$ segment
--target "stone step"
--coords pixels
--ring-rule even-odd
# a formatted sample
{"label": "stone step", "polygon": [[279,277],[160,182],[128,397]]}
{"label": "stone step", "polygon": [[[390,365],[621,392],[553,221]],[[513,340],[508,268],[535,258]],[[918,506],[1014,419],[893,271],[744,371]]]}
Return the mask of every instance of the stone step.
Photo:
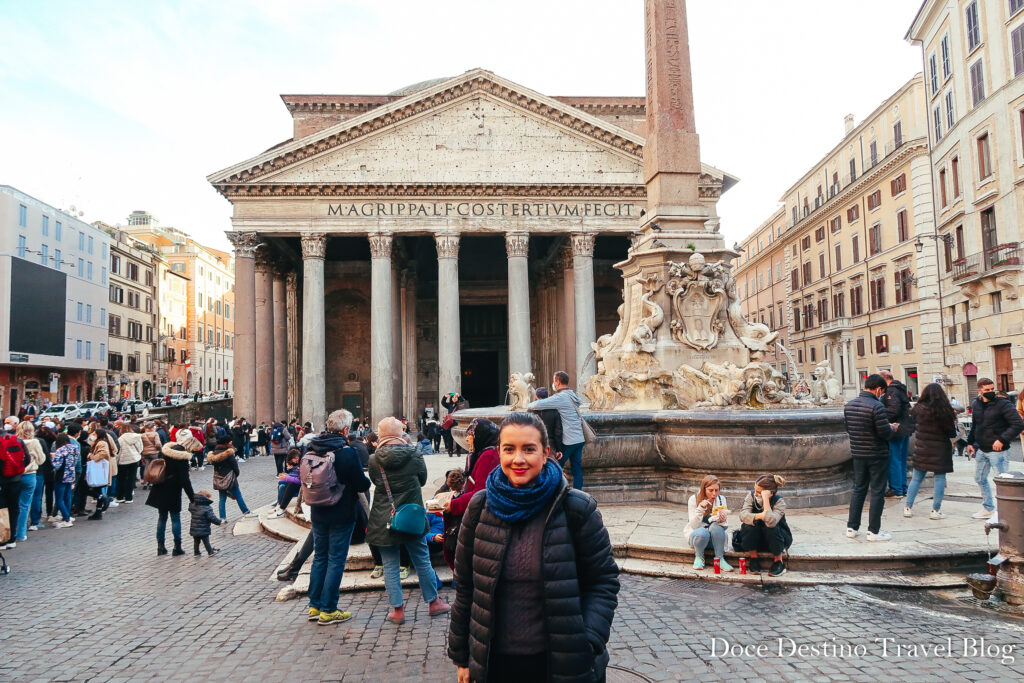
{"label": "stone step", "polygon": [[[384,590],[384,578],[370,579],[370,568],[350,570],[347,563],[340,588],[340,593],[371,590]],[[276,596],[276,601],[280,602],[299,598],[308,594],[309,584],[308,561],[298,578],[291,584],[283,587]],[[444,586],[450,588],[453,576],[450,569],[444,564],[439,565],[435,564],[434,569],[439,579],[443,582]],[[402,587],[407,588],[418,588],[418,579],[415,570],[411,570],[407,579],[402,581]]]}
{"label": "stone step", "polygon": [[616,560],[622,572],[650,576],[698,580],[708,582],[739,583],[763,585],[850,585],[932,589],[941,588],[958,588],[966,585],[966,575],[962,572],[898,570],[859,571],[832,571],[824,570],[810,571],[790,570],[778,577],[769,577],[766,566],[762,574],[739,574],[738,562],[731,562],[736,570],[715,575],[710,564],[705,570],[698,571],[685,564],[644,559],[628,558]]}

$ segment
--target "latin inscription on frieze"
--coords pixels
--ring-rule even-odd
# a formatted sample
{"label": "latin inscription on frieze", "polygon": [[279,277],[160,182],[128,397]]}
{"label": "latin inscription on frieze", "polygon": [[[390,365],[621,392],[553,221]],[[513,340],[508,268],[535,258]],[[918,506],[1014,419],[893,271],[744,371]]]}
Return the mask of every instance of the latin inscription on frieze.
{"label": "latin inscription on frieze", "polygon": [[589,217],[624,218],[634,218],[639,216],[639,207],[631,203],[608,202],[583,202],[575,203],[553,202],[356,202],[331,204],[327,208],[327,216],[363,218],[370,217],[395,218],[447,217],[503,218],[512,217],[535,218],[585,218]]}

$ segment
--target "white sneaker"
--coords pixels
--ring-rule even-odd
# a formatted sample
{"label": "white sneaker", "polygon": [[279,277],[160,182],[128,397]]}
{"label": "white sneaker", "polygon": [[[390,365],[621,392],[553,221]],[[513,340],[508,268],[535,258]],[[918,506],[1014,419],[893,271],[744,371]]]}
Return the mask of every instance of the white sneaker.
{"label": "white sneaker", "polygon": [[61,521],[61,517],[51,515],[51,516],[47,517],[47,522],[54,523]]}
{"label": "white sneaker", "polygon": [[873,533],[869,531],[866,535],[866,541],[876,541],[880,542],[884,541],[888,541],[892,538],[891,534],[880,531],[877,533]]}
{"label": "white sneaker", "polygon": [[983,508],[971,516],[972,519],[981,520],[986,520],[990,518],[995,512]]}
{"label": "white sneaker", "polygon": [[205,471],[205,465],[201,467],[198,469],[201,471]]}
{"label": "white sneaker", "polygon": [[934,520],[941,520],[946,518],[945,514],[938,510],[932,510],[929,516],[929,519]]}
{"label": "white sneaker", "polygon": [[905,507],[904,511],[903,512],[903,516],[906,518],[910,518],[913,516],[912,509],[909,507]]}
{"label": "white sneaker", "polygon": [[71,527],[73,526],[71,522],[66,522],[60,521],[55,524],[55,528],[66,528]]}
{"label": "white sneaker", "polygon": [[847,538],[854,539],[859,535],[859,531],[851,528],[847,528],[845,534]]}
{"label": "white sneaker", "polygon": [[30,525],[27,530],[30,531],[38,531],[39,529],[40,528],[36,525]]}
{"label": "white sneaker", "polygon": [[114,508],[119,506],[119,504],[116,500],[114,501],[110,501],[108,507],[110,508]]}
{"label": "white sneaker", "polygon": [[132,499],[126,499],[122,501],[125,504],[130,504],[134,502]]}
{"label": "white sneaker", "polygon": [[[269,518],[274,519],[279,518],[284,516],[285,512],[282,510],[278,510],[268,515]],[[245,515],[248,516],[250,515]]]}

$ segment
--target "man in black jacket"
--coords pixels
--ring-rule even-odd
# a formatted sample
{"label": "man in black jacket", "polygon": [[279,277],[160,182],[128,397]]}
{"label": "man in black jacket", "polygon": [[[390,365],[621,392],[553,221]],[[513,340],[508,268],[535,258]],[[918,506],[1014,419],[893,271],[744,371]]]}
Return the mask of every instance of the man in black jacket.
{"label": "man in black jacket", "polygon": [[909,451],[909,439],[914,430],[910,417],[910,402],[907,386],[895,379],[890,370],[879,371],[887,385],[881,400],[885,408],[889,422],[900,425],[895,438],[888,442],[889,460],[889,491],[892,496],[901,497],[907,494],[907,466]]}
{"label": "man in black jacket", "polygon": [[1012,443],[1024,429],[1024,422],[1011,401],[997,397],[993,380],[981,377],[977,382],[979,396],[972,404],[972,424],[968,439],[967,453],[976,458],[975,479],[979,486],[983,497],[982,509],[971,516],[975,519],[989,519],[995,508],[992,491],[988,478],[991,469],[995,469],[998,475],[1008,471],[1008,451]]}
{"label": "man in black jacket", "polygon": [[866,536],[868,541],[886,541],[891,539],[891,535],[880,531],[881,518],[884,507],[884,494],[889,471],[889,453],[888,442],[897,436],[887,417],[887,412],[880,400],[887,386],[884,378],[876,373],[866,377],[863,392],[844,406],[844,415],[854,467],[854,486],[850,506],[846,536],[852,539],[858,536],[864,502],[869,490],[871,498],[869,513],[868,532]]}

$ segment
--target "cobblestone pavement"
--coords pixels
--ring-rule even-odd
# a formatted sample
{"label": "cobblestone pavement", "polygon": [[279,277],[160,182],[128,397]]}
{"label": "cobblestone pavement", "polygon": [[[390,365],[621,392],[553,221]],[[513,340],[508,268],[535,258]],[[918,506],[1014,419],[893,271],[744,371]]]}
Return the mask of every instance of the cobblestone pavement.
{"label": "cobblestone pavement", "polygon": [[[430,619],[417,591],[411,591],[409,621],[399,628],[386,623],[383,591],[342,596],[342,605],[356,614],[349,623],[324,628],[304,621],[304,602],[274,603],[280,584],[267,578],[288,547],[261,535],[232,537],[229,528],[214,530],[214,544],[224,552],[213,557],[156,557],[154,535],[156,512],[144,505],[145,493],[139,490],[136,503],[113,510],[100,522],[80,521],[70,530],[43,529],[6,554],[14,573],[1,577],[3,626],[0,630],[0,680],[239,680],[278,681],[329,680],[454,680],[455,671],[445,656],[446,617]],[[946,611],[918,604],[912,594],[893,592],[879,598],[856,590],[815,587],[767,591],[734,584],[708,584],[624,575],[611,643],[612,664],[656,680],[1020,680],[1024,673],[1024,621],[972,610]],[[274,489],[272,460],[263,458],[243,464],[240,483],[250,506],[270,504]],[[212,469],[193,475],[195,482],[211,490]],[[722,654],[724,641],[747,650],[752,654]],[[952,651],[926,657],[920,649],[949,646]],[[232,522],[240,516],[236,506],[228,515]],[[892,638],[883,651],[882,638]]]}

